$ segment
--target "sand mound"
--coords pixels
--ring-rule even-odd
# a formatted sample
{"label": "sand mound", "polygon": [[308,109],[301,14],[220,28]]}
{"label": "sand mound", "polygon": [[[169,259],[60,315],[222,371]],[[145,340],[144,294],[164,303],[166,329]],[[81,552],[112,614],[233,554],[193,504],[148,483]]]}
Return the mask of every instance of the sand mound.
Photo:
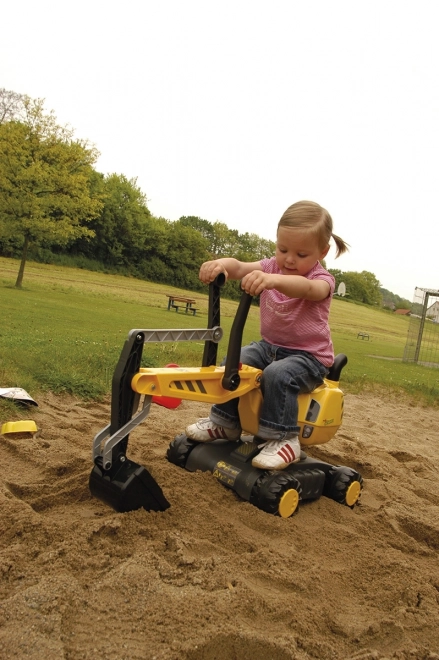
{"label": "sand mound", "polygon": [[325,498],[302,504],[297,514],[287,520],[267,514],[240,499],[206,473],[190,473],[168,462],[165,456],[170,440],[190,422],[207,412],[204,405],[184,402],[176,411],[154,406],[148,419],[131,434],[128,456],[149,469],[172,506],[160,514],[136,511],[120,515],[89,494],[92,436],[109,422],[110,401],[95,405],[47,394],[30,413],[41,429],[37,438],[0,437],[0,572],[1,576],[0,651],[1,658],[64,659],[248,660],[369,659],[439,659],[439,411],[410,406],[408,402],[369,395],[346,397],[344,424],[333,441],[308,452],[331,462],[351,466],[364,475],[365,489],[359,506],[352,510]]}

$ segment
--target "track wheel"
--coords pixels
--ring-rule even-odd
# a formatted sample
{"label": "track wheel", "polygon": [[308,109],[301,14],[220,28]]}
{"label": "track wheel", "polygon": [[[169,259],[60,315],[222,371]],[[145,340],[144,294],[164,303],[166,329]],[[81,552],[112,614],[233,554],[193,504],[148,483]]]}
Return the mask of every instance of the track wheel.
{"label": "track wheel", "polygon": [[171,462],[180,467],[185,467],[189,455],[192,450],[198,443],[189,440],[185,434],[180,434],[171,442],[167,451],[167,459]]}
{"label": "track wheel", "polygon": [[331,469],[328,473],[324,493],[324,495],[340,503],[353,508],[359,501],[363,487],[363,479],[361,475],[351,468],[338,466]]}
{"label": "track wheel", "polygon": [[291,474],[280,472],[263,474],[255,484],[250,501],[259,508],[268,513],[277,514],[284,518],[290,517],[297,510],[301,496],[302,489],[298,480]]}

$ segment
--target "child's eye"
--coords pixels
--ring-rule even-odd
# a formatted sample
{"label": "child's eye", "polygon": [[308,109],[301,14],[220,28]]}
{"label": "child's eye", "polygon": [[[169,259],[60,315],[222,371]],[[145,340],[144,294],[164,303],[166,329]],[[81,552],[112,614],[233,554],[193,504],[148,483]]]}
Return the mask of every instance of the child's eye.
{"label": "child's eye", "polygon": [[304,258],[308,255],[304,254],[298,254],[298,257],[300,258]]}

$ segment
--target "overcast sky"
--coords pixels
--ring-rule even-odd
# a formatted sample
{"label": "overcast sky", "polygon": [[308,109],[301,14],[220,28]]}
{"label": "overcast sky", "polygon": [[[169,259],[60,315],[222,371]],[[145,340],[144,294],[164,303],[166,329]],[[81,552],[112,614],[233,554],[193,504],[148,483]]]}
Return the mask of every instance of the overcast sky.
{"label": "overcast sky", "polygon": [[328,268],[373,272],[384,287],[412,301],[415,287],[439,289],[438,169],[439,155],[439,74],[438,3],[424,0],[233,0],[105,0],[15,0],[1,11],[0,87],[45,100],[45,109],[54,111],[60,123],[72,125],[78,138],[88,138],[101,152],[96,170],[136,177],[153,214],[173,221],[186,214],[224,223],[230,228],[275,240],[277,223],[284,210],[295,201],[311,198],[327,208],[333,217],[335,232],[351,245],[350,253],[335,260],[333,247],[326,260]]}

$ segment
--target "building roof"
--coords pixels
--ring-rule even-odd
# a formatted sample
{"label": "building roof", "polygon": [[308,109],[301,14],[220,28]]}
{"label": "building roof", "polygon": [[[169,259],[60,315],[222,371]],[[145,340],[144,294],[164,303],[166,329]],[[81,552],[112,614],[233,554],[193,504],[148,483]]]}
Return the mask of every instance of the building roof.
{"label": "building roof", "polygon": [[411,313],[409,309],[397,309],[393,311],[395,314],[404,315],[410,315],[410,313]]}

